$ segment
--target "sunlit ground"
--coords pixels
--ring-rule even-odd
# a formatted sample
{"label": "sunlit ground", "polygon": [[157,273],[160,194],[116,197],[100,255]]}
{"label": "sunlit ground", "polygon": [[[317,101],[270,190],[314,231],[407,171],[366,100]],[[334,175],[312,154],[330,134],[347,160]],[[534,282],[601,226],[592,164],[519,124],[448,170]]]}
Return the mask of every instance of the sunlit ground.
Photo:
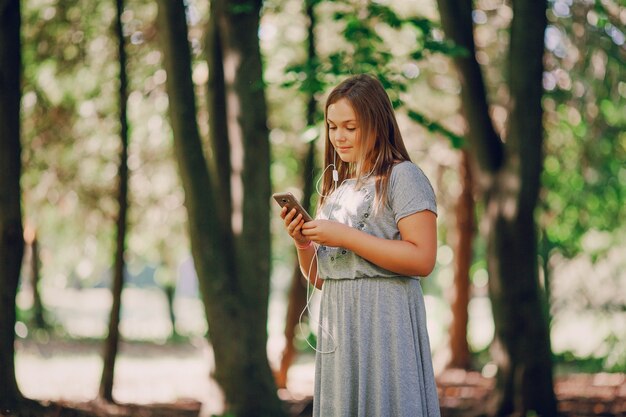
{"label": "sunlit ground", "polygon": [[[217,386],[209,377],[213,366],[211,348],[204,337],[206,326],[202,305],[196,297],[177,297],[174,305],[177,318],[177,331],[186,337],[184,342],[166,343],[171,331],[165,294],[155,287],[146,289],[128,288],[124,290],[121,329],[123,337],[129,341],[122,344],[117,362],[114,395],[117,401],[125,403],[170,403],[182,400],[197,400],[204,404],[206,415],[221,412],[221,395]],[[106,332],[110,303],[109,289],[99,288],[82,290],[45,288],[42,299],[48,310],[67,333],[64,339],[53,338],[28,328],[21,322],[16,327],[18,338],[16,361],[17,380],[23,393],[32,399],[86,401],[96,398],[101,372],[102,338]],[[598,312],[589,314],[563,308],[553,321],[552,344],[556,353],[570,351],[582,355],[616,355],[615,361],[623,360],[624,344],[613,335],[626,335],[624,312]],[[554,289],[575,299],[577,294],[603,295],[611,302],[623,305],[626,282],[621,268],[624,262],[616,251],[610,265],[592,265],[582,258],[558,267],[553,283]],[[429,329],[436,373],[440,373],[447,360],[447,326],[450,320],[450,309],[447,301],[429,294],[425,284]],[[275,282],[269,308],[269,340],[267,348],[271,365],[277,369],[284,342],[283,334],[286,305],[285,292],[288,282],[286,278]],[[488,346],[493,334],[490,305],[484,288],[478,287],[470,305],[469,341],[475,351]],[[282,392],[282,396],[302,397],[312,395],[313,389],[314,356],[310,352],[298,356],[289,373],[289,394]],[[18,296],[18,304],[26,309],[32,301],[30,289],[24,288]],[[310,306],[313,317],[317,317],[318,297],[313,297]],[[496,367],[486,365],[482,370],[483,376],[492,376]],[[287,271],[274,271],[288,277]]]}
{"label": "sunlit ground", "polygon": [[[116,400],[123,403],[169,403],[189,399],[203,402],[206,414],[221,412],[221,394],[215,382],[210,379],[213,358],[209,342],[203,337],[206,327],[202,305],[198,299],[187,297],[176,298],[177,331],[188,337],[188,342],[165,343],[171,331],[165,297],[161,290],[129,288],[124,291],[121,330],[123,337],[133,341],[122,343],[117,361],[113,395]],[[90,401],[96,397],[102,370],[101,355],[103,344],[99,339],[105,334],[111,295],[107,289],[59,290],[50,289],[43,300],[72,338],[80,338],[80,342],[52,339],[45,333],[33,331],[26,339],[18,338],[16,361],[16,373],[20,388],[26,397],[42,400]],[[296,398],[313,394],[313,354],[304,354],[299,356],[289,372],[289,396]],[[284,310],[280,301],[274,299],[270,308],[272,320],[268,354],[273,366],[277,366],[284,343],[281,323]],[[26,336],[29,329],[19,322],[16,333]],[[29,297],[25,292],[21,297]]]}

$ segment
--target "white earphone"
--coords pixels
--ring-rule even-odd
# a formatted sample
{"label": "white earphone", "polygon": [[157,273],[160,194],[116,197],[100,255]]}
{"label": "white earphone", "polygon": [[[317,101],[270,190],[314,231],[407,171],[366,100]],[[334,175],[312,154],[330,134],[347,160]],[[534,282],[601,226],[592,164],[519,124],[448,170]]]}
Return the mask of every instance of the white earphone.
{"label": "white earphone", "polygon": [[[332,177],[334,184],[333,191],[337,191],[339,176],[336,166],[336,152],[334,152],[334,156],[333,163],[327,166],[322,173],[316,184],[316,192],[325,198],[329,196],[332,192],[327,195],[323,195],[319,188],[319,183],[324,177],[328,169],[332,167]],[[320,324],[321,331],[329,336],[333,345],[331,349],[327,351],[320,351],[309,342],[308,338],[304,337],[306,342],[315,352],[322,354],[327,354],[335,352],[337,348],[337,343],[332,333],[322,325]],[[305,333],[302,329],[302,317],[307,310],[309,313],[310,320],[312,320],[311,310],[309,306],[314,293],[312,290],[309,296],[309,285],[307,284],[306,304],[299,317],[299,326],[301,333]],[[309,283],[313,262],[317,262],[317,273],[313,285],[315,288],[316,286],[319,274],[319,259],[317,253],[319,246],[314,244],[315,251],[310,264],[306,277],[307,283]],[[337,201],[334,201],[328,214],[329,219],[334,209]],[[365,179],[368,178],[374,172],[374,166],[371,171],[361,178]]]}
{"label": "white earphone", "polygon": [[[337,185],[339,178],[338,170],[336,168],[336,153],[335,151],[333,163],[328,165],[322,173],[316,184],[316,190],[319,196],[328,197],[329,195],[323,195],[319,188],[319,183],[324,177],[328,169],[332,167],[332,176],[334,184],[334,192],[337,188]],[[304,338],[307,344],[316,352],[322,354],[329,354],[335,352],[337,344],[333,335],[330,331],[320,324],[320,330],[328,335],[332,341],[332,347],[330,350],[324,351],[319,350],[309,342],[307,337]],[[310,302],[314,294],[314,290],[309,293],[309,286],[307,283],[306,303],[304,308],[300,314],[298,322],[300,331],[303,335],[304,333],[302,326],[302,317],[307,310],[311,321],[313,320],[310,308]],[[310,281],[310,275],[312,270],[313,262],[317,262],[317,271],[313,286],[316,288],[317,281],[319,276],[319,260],[318,255],[319,245],[314,244],[315,251],[305,278],[308,284]],[[334,203],[331,212],[334,208]]]}

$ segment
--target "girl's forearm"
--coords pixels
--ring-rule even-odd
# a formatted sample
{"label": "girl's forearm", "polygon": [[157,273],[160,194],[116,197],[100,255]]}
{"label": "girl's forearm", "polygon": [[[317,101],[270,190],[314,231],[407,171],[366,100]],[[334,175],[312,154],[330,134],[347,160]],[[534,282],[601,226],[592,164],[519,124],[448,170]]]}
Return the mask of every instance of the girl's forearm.
{"label": "girl's forearm", "polygon": [[305,278],[309,281],[311,285],[315,286],[317,289],[321,289],[323,284],[323,280],[318,275],[317,267],[317,263],[315,257],[315,252],[316,250],[314,245],[311,245],[306,248],[297,248],[298,258],[301,272]]}
{"label": "girl's forearm", "polygon": [[348,228],[343,235],[341,246],[349,250],[380,267],[399,274],[410,276],[418,276],[423,277],[429,275],[434,266],[434,260],[432,255],[427,248],[422,248],[414,243],[403,240],[391,240],[377,237],[353,228]]}

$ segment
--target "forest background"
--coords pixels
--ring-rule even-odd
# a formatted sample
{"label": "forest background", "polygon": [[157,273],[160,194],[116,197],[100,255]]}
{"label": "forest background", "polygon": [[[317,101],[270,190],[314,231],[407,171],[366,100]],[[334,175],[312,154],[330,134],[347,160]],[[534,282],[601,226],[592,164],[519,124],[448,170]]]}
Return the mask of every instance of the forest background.
{"label": "forest background", "polygon": [[[176,137],[197,135],[209,163],[215,194],[229,196],[226,203],[213,195],[201,216],[217,219],[214,236],[244,253],[224,261],[224,276],[237,264],[251,288],[233,299],[236,305],[258,300],[256,312],[242,311],[267,323],[267,336],[257,332],[244,342],[267,347],[270,367],[279,371],[286,340],[294,336],[297,355],[289,379],[300,382],[291,395],[310,395],[311,353],[305,340],[315,341],[315,325],[292,332],[288,312],[303,296],[293,294],[294,253],[268,192],[290,190],[314,207],[317,198],[312,186],[324,167],[320,165],[322,121],[320,110],[327,90],[349,73],[370,72],[383,80],[395,104],[410,154],[433,182],[439,205],[439,249],[436,269],[424,282],[432,347],[438,373],[451,364],[494,378],[499,367],[491,349],[497,334],[490,297],[489,236],[483,171],[472,162],[471,122],[463,108],[462,78],[454,63],[468,53],[440,21],[446,2],[402,2],[272,1],[243,3],[187,1],[176,10],[173,2],[109,2],[21,1],[21,203],[26,250],[16,291],[15,374],[23,396],[39,400],[104,397],[100,346],[118,320],[124,353],[166,347],[153,357],[154,365],[119,361],[115,397],[127,402],[173,401],[181,397],[222,398],[204,379],[216,371],[206,316],[222,314],[211,310],[211,284],[197,277],[193,260],[195,214],[189,214],[191,203],[190,177],[203,177],[182,154],[183,145]],[[536,274],[545,306],[555,375],[586,372],[620,375],[626,372],[626,277],[624,207],[626,183],[626,83],[624,79],[626,7],[611,1],[556,0],[545,3],[547,21],[542,36],[541,106],[543,111],[542,167],[534,217],[537,233]],[[482,69],[490,119],[498,136],[506,139],[511,117],[511,74],[526,69],[510,67],[511,25],[517,11],[507,1],[477,0],[471,10],[475,59]],[[236,85],[233,55],[221,54],[227,96],[245,87],[251,94],[240,108],[267,128],[266,135],[248,142],[244,135],[258,125],[240,126],[240,139],[231,133],[224,167],[213,117],[231,108],[216,106],[215,46],[222,35],[227,46],[248,45],[236,36],[237,26],[258,44],[263,83]],[[268,181],[257,188],[258,200],[271,215],[256,226],[272,237],[262,249],[238,247],[237,232],[245,234],[247,181],[266,172]],[[187,133],[175,120],[177,81],[176,54],[185,49],[180,39],[188,40],[190,85],[194,94],[196,133]],[[458,310],[460,241],[464,231],[471,233],[465,307]],[[120,264],[124,271],[124,294],[117,307],[110,290]],[[127,231],[120,234],[120,194],[127,174]],[[186,378],[196,374],[201,388],[186,390],[171,382]],[[232,213],[233,236],[218,227],[225,213]],[[463,343],[448,334],[457,324],[464,328]],[[134,379],[147,374],[151,385],[138,389]],[[230,399],[225,376],[228,366],[216,379]],[[225,10],[233,16],[231,22],[211,22]],[[461,222],[462,213],[475,213],[475,221]],[[0,2],[3,13],[17,2]],[[149,377],[152,366],[164,372]],[[258,162],[260,171],[244,172]],[[253,95],[262,90],[262,106]],[[472,181],[463,172],[475,172]],[[253,245],[265,240],[246,239]]]}

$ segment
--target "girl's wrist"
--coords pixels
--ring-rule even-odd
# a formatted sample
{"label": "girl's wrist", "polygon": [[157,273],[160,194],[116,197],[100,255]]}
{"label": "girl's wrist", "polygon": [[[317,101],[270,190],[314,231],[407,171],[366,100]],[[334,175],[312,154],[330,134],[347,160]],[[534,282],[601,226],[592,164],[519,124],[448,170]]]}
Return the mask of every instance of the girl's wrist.
{"label": "girl's wrist", "polygon": [[301,249],[302,250],[307,249],[312,246],[313,242],[310,240],[308,242],[304,243],[300,243],[296,240],[294,240],[294,243],[297,249]]}

